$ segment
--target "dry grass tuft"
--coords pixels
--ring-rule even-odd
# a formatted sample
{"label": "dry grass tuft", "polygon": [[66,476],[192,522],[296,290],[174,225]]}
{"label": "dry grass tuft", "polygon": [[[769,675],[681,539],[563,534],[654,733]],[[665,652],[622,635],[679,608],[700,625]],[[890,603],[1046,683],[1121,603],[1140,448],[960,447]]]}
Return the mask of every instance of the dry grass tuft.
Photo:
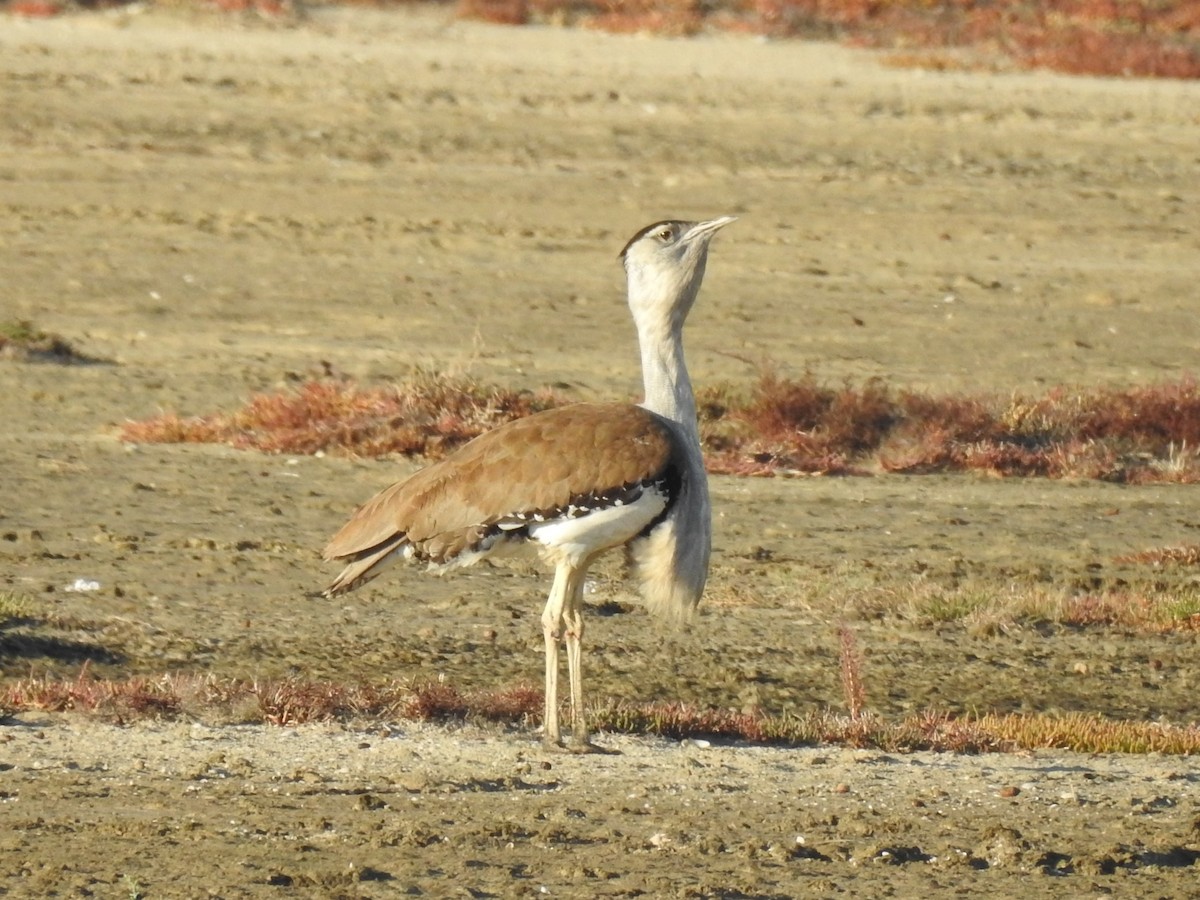
{"label": "dry grass tuft", "polygon": [[865,683],[863,675],[863,654],[854,631],[848,624],[843,623],[838,627],[839,641],[839,658],[841,682],[849,716],[853,720],[858,720],[863,716],[865,709]]}
{"label": "dry grass tuft", "polygon": [[1171,547],[1155,548],[1116,558],[1117,562],[1158,566],[1176,565],[1183,566],[1193,566],[1200,565],[1200,545],[1193,544]]}
{"label": "dry grass tuft", "polygon": [[923,750],[960,753],[1001,752],[1035,749],[1065,749],[1080,752],[1109,753],[1119,752],[1194,755],[1200,752],[1200,725],[1178,726],[1156,723],[1113,721],[1096,715],[1074,714],[1059,716],[1028,714],[952,716],[930,710],[890,722],[869,714],[853,718],[820,711],[796,718],[696,708],[678,704],[651,704],[647,705],[614,705],[591,712],[591,722],[607,730],[654,734],[676,738],[708,737],[794,745],[828,744],[904,752]]}
{"label": "dry grass tuft", "polygon": [[28,595],[8,590],[0,590],[0,628],[12,620],[19,620],[31,616],[35,608],[35,604]]}
{"label": "dry grass tuft", "polygon": [[774,740],[776,736],[767,732],[771,719],[758,713],[695,707],[680,703],[634,704],[616,703],[588,710],[588,722],[594,729],[635,734],[647,733],[676,739],[695,738],[711,738],[755,741]]}
{"label": "dry grass tuft", "polygon": [[[1050,624],[1072,628],[1114,628],[1129,632],[1156,634],[1177,631],[1192,631],[1200,628],[1200,588],[1193,585],[1154,585],[1137,588],[1124,585],[1104,590],[1078,592],[1061,586],[1011,585],[1003,589],[970,583],[948,586],[918,578],[909,584],[852,591],[853,599],[845,606],[863,619],[902,618],[919,626],[955,624],[976,636],[989,635],[1023,627]],[[840,602],[835,595],[831,607]]]}
{"label": "dry grass tuft", "polygon": [[1016,748],[1066,750],[1085,753],[1155,753],[1189,755],[1200,753],[1200,725],[1180,726],[1154,722],[1113,721],[1092,714],[1068,713],[1061,715],[983,715],[973,720],[973,724],[982,731]]}

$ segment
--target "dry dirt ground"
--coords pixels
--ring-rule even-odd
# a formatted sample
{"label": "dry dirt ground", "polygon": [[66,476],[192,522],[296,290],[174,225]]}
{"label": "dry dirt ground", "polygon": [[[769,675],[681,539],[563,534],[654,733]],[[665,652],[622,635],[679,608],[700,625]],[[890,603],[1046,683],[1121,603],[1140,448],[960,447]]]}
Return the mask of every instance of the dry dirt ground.
{"label": "dry dirt ground", "polygon": [[[371,383],[430,368],[587,399],[637,396],[636,360],[615,254],[634,229],[661,217],[741,216],[717,240],[687,341],[695,380],[749,382],[759,361],[833,382],[874,376],[914,389],[1036,393],[1058,383],[1137,385],[1194,371],[1200,343],[1200,88],[1196,84],[906,71],[836,46],[717,37],[680,41],[457,23],[441,10],[318,12],[292,25],[218,21],[150,11],[0,24],[0,319],[28,318],[108,363],[66,366],[0,359],[0,588],[31,598],[29,614],[0,630],[2,673],[74,675],[86,659],[100,676],[171,671],[323,679],[448,679],[459,686],[504,686],[539,679],[542,576],[530,565],[433,580],[402,570],[337,603],[313,595],[333,574],[316,552],[352,508],[413,463],[262,455],[218,447],[121,445],[115,425],[163,410],[206,413],[330,368]],[[23,713],[0,729],[0,891],[14,897],[487,896],[1197,896],[1200,774],[1193,758],[1037,754],[966,756],[722,746],[600,735],[617,754],[582,758],[544,753],[532,732],[409,725],[278,729],[186,721],[119,728],[77,718]],[[586,671],[591,695],[797,712],[840,705],[836,627],[849,620],[865,650],[868,706],[887,717],[918,709],[1086,712],[1194,723],[1200,674],[1195,635],[936,623],[921,601],[938,589],[997,598],[1032,585],[1053,592],[1192,577],[1117,564],[1114,556],[1200,539],[1197,489],[974,478],[879,478],[715,481],[716,547],[710,602],[687,635],[658,632],[631,602],[597,605]],[[614,564],[597,572],[596,598],[626,598]]]}

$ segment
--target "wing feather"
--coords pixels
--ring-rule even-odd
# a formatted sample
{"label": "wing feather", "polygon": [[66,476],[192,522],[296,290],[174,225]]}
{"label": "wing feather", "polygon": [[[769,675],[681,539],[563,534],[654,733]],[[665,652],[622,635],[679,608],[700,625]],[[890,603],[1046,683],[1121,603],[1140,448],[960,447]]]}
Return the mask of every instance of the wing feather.
{"label": "wing feather", "polygon": [[503,425],[469,442],[452,455],[383,490],[356,511],[323,551],[327,560],[365,556],[403,540],[422,555],[442,562],[472,548],[490,525],[506,519],[564,508],[574,500],[662,476],[676,457],[679,441],[669,421],[636,405],[583,403],[551,410]]}

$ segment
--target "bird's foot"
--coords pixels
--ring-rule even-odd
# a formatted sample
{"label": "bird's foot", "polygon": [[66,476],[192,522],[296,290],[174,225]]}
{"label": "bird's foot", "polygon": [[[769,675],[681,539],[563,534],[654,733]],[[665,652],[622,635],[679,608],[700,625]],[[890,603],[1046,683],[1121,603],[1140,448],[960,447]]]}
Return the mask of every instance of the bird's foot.
{"label": "bird's foot", "polygon": [[569,752],[575,754],[588,754],[619,755],[621,751],[605,748],[593,743],[587,735],[580,737],[573,737],[569,744],[564,748]]}
{"label": "bird's foot", "polygon": [[573,736],[567,743],[547,735],[543,735],[542,745],[545,750],[557,753],[568,753],[577,755],[590,754],[619,755],[619,751],[609,749],[593,744],[589,737],[578,738]]}

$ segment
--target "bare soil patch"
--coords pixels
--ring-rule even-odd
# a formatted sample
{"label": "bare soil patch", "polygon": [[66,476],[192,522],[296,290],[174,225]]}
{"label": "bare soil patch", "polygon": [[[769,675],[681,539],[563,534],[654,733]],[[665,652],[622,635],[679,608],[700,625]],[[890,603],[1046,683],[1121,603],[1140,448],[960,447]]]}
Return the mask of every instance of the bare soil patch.
{"label": "bare soil patch", "polygon": [[[80,366],[0,360],[0,587],[31,601],[0,633],[3,675],[74,674],[85,660],[99,677],[198,671],[239,678],[426,679],[490,689],[538,679],[543,575],[530,566],[474,571],[441,581],[403,570],[336,604],[312,595],[330,577],[316,551],[352,507],[416,463],[264,454],[221,446],[122,445],[118,425],[159,412],[207,413],[334,369],[369,385],[430,370],[579,399],[636,397],[637,361],[615,254],[631,232],[657,217],[741,216],[718,241],[687,339],[696,382],[751,380],[759,360],[832,383],[876,377],[912,390],[1039,393],[1057,384],[1120,388],[1182,378],[1195,365],[1200,88],[1182,83],[900,71],[841,47],[714,37],[677,41],[461,23],[441,11],[324,11],[297,27],[251,26],[126,10],[115,14],[0,24],[0,239],[4,320],[26,320],[110,365]],[[1015,895],[1193,896],[1197,871],[1198,769],[1191,758],[1053,754],[960,756],[727,746],[602,736],[620,754],[586,759],[542,754],[531,731],[370,724],[282,729],[181,721],[118,728],[75,717],[24,713],[0,732],[0,883],[13,896],[343,896],[412,892],[574,896]],[[586,674],[594,695],[787,712],[842,706],[837,629],[849,622],[864,653],[865,706],[886,717],[923,709],[1094,713],[1185,724],[1196,720],[1196,633],[988,618],[989,605],[1032,587],[1073,597],[1119,589],[1184,595],[1195,588],[1195,566],[1161,549],[1197,544],[1196,487],[950,475],[849,478],[714,479],[717,562],[705,611],[686,635],[657,631],[624,592],[617,560],[598,571]],[[982,609],[969,618],[929,603],[941,590]]]}

